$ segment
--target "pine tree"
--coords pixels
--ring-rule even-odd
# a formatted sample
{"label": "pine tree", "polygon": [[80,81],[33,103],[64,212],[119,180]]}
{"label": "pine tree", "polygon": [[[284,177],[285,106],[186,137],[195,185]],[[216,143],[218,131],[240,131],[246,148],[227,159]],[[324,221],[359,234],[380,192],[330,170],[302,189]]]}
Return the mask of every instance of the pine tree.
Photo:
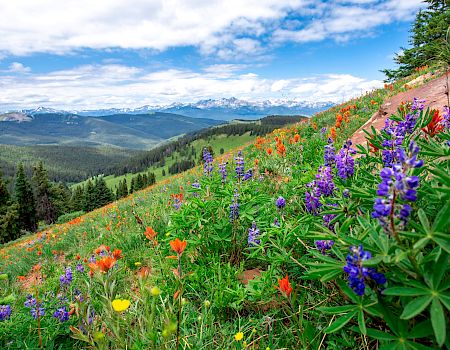
{"label": "pine tree", "polygon": [[9,192],[7,188],[6,184],[3,180],[3,175],[1,169],[0,170],[0,208],[4,206],[8,205],[10,198]]}
{"label": "pine tree", "polygon": [[34,187],[34,194],[36,209],[36,216],[38,221],[43,220],[46,224],[50,224],[56,221],[57,215],[56,211],[50,197],[50,185],[48,177],[47,172],[43,165],[43,163],[41,160],[33,169],[33,175],[32,180]]}
{"label": "pine tree", "polygon": [[137,190],[136,185],[136,181],[135,177],[132,177],[131,179],[130,190],[129,192],[130,194],[135,192]]}
{"label": "pine tree", "polygon": [[83,206],[83,211],[87,212],[91,211],[95,209],[94,194],[94,185],[90,179],[89,179],[83,189],[83,202],[82,208]]}
{"label": "pine tree", "polygon": [[84,190],[83,186],[79,184],[73,191],[70,199],[69,206],[70,211],[79,211],[83,210]]}
{"label": "pine tree", "polygon": [[125,197],[128,196],[128,187],[126,178],[125,178],[122,183],[121,188],[121,197]]}
{"label": "pine tree", "polygon": [[62,183],[56,184],[51,184],[49,190],[51,203],[52,203],[55,210],[56,218],[71,211],[71,193],[69,189],[66,185]]}
{"label": "pine tree", "polygon": [[447,63],[447,69],[449,61],[447,36],[450,22],[450,0],[427,0],[428,8],[419,12],[411,29],[410,48],[402,48],[401,54],[397,54],[394,60],[399,66],[397,69],[386,69],[381,71],[387,75],[387,81],[391,81],[411,75],[414,71],[418,67],[435,63],[439,61],[443,61]]}
{"label": "pine tree", "polygon": [[95,208],[98,208],[108,204],[113,201],[113,195],[112,191],[108,188],[105,181],[103,177],[99,177],[95,179],[93,192],[94,194],[94,198]]}
{"label": "pine tree", "polygon": [[32,188],[25,174],[23,164],[20,164],[18,168],[16,176],[15,191],[15,200],[18,206],[19,227],[26,230],[32,231],[36,230],[37,226],[36,216],[35,205]]}

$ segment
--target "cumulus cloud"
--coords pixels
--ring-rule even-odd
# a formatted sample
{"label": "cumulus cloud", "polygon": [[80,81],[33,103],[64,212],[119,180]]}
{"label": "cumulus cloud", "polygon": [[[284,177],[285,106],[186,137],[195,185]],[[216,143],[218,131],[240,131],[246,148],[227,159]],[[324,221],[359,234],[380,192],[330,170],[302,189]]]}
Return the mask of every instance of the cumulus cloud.
{"label": "cumulus cloud", "polygon": [[6,73],[0,76],[0,110],[22,109],[42,106],[65,109],[87,109],[121,107],[136,107],[144,105],[169,104],[175,101],[190,102],[206,98],[227,97],[235,97],[250,100],[259,100],[271,98],[286,98],[311,101],[329,101],[338,102],[345,98],[355,96],[382,85],[381,81],[365,79],[346,74],[328,74],[299,79],[294,78],[279,80],[266,78],[250,71],[243,65],[213,65],[198,71],[186,69],[170,69],[148,72],[140,68],[116,64],[86,65],[71,69],[51,72],[47,74],[33,74],[19,75]]}
{"label": "cumulus cloud", "polygon": [[24,66],[22,63],[18,62],[13,62],[13,63],[9,65],[7,72],[14,73],[27,73],[31,71],[31,68],[29,67]]}
{"label": "cumulus cloud", "polygon": [[421,0],[339,0],[333,1],[293,0],[135,0],[67,0],[63,1],[49,0],[31,0],[11,1],[1,0],[2,16],[0,23],[0,54],[24,55],[39,52],[62,54],[87,48],[96,49],[118,48],[127,49],[150,49],[161,51],[171,47],[188,46],[198,47],[202,53],[216,55],[219,59],[241,58],[247,55],[261,55],[271,41],[280,42],[290,41],[303,42],[321,40],[332,36],[339,40],[364,33],[380,25],[400,20],[407,20],[423,5]]}

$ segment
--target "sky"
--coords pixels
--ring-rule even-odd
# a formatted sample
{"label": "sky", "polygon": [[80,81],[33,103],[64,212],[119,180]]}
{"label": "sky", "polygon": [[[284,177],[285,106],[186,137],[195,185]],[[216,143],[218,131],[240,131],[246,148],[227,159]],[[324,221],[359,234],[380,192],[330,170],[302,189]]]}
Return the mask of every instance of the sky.
{"label": "sky", "polygon": [[393,56],[408,45],[409,30],[418,10],[424,6],[421,0],[150,0],[0,0],[0,111],[34,108],[40,106],[71,110],[132,107],[147,105],[165,105],[177,102],[194,102],[201,99],[235,97],[247,100],[286,99],[339,102],[381,85],[384,77],[380,70],[394,67]]}

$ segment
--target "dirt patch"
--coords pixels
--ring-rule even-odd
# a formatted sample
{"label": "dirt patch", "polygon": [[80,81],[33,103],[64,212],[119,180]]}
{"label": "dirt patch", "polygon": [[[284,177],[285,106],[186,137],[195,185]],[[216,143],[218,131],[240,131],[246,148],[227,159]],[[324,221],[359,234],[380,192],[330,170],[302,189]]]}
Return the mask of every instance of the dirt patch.
{"label": "dirt patch", "polygon": [[[425,100],[425,108],[437,109],[442,112],[444,107],[448,103],[446,91],[446,76],[444,75],[420,86],[398,94],[388,99],[372,117],[361,127],[355,132],[351,139],[353,145],[362,145],[366,144],[366,135],[363,130],[366,130],[370,132],[372,125],[375,129],[379,130],[384,127],[386,119],[392,114],[396,113],[398,108],[402,102],[413,101],[414,97]],[[420,81],[416,81],[417,84]]]}
{"label": "dirt patch", "polygon": [[249,281],[261,276],[261,271],[258,269],[250,269],[252,270],[247,270],[242,273],[238,276],[238,280],[245,285],[246,285],[250,282]]}

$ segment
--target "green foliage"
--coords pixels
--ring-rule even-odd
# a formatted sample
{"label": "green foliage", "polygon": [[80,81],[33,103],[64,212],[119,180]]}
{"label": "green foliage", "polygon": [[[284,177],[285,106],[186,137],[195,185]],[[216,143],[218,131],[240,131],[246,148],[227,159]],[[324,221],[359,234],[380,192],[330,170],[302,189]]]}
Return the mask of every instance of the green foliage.
{"label": "green foliage", "polygon": [[447,0],[427,0],[428,8],[419,12],[411,30],[412,34],[410,41],[411,48],[402,48],[402,52],[395,57],[395,62],[400,66],[396,69],[386,69],[381,72],[386,74],[388,81],[396,80],[413,74],[415,69],[427,65],[445,63],[444,69],[447,70],[450,63],[450,57],[447,37],[449,28],[450,18],[450,2]]}
{"label": "green foliage", "polygon": [[33,231],[37,228],[36,213],[34,197],[31,185],[25,174],[23,165],[19,164],[16,177],[15,190],[15,200],[18,206],[19,220],[19,224],[22,229],[26,230]]}

